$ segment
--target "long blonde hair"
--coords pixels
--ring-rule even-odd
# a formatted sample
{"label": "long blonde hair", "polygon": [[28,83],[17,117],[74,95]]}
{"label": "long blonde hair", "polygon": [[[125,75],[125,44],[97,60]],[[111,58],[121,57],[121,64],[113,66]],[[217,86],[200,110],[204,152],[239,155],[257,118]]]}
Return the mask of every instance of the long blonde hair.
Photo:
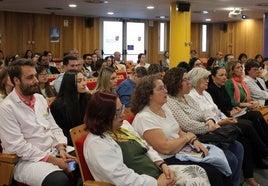
{"label": "long blonde hair", "polygon": [[98,77],[97,84],[94,92],[98,91],[98,90],[111,92],[114,93],[115,93],[115,90],[111,88],[110,84],[110,80],[113,73],[115,73],[115,70],[113,68],[109,67],[104,67],[100,72],[99,76]]}

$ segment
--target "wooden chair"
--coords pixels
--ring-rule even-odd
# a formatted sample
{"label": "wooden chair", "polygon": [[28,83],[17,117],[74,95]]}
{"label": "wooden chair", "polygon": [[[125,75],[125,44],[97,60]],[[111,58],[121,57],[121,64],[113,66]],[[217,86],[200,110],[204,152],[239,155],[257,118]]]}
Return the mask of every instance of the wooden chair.
{"label": "wooden chair", "polygon": [[90,91],[94,90],[97,84],[97,78],[89,78],[88,80],[87,78],[86,84],[87,82],[87,86]]}
{"label": "wooden chair", "polygon": [[73,142],[77,157],[78,157],[78,162],[84,186],[112,186],[112,184],[103,182],[95,181],[94,180],[93,176],[92,176],[84,158],[83,152],[83,148],[84,142],[88,133],[85,124],[81,124],[83,125],[80,125],[71,129],[70,132],[71,137],[72,141]]}
{"label": "wooden chair", "polygon": [[117,75],[117,86],[119,86],[121,82],[125,80],[126,78],[125,79],[124,75]]}

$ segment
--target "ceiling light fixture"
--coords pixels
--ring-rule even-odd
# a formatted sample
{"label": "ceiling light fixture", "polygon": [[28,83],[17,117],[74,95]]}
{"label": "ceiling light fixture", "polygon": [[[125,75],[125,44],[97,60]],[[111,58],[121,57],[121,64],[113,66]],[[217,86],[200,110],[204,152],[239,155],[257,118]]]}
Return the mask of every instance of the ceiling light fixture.
{"label": "ceiling light fixture", "polygon": [[208,14],[208,11],[202,11],[203,14]]}
{"label": "ceiling light fixture", "polygon": [[107,12],[108,15],[114,15],[114,12]]}
{"label": "ceiling light fixture", "polygon": [[78,6],[75,4],[70,4],[68,5],[70,8],[74,8]]}
{"label": "ceiling light fixture", "polygon": [[154,9],[154,6],[147,6],[147,9]]}
{"label": "ceiling light fixture", "polygon": [[210,22],[212,20],[209,18],[204,20],[207,22]]}

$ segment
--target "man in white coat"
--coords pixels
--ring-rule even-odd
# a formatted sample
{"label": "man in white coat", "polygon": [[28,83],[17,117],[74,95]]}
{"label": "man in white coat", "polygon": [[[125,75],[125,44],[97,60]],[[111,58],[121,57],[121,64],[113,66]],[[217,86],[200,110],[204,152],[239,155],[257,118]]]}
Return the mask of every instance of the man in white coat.
{"label": "man in white coat", "polygon": [[69,180],[67,175],[70,171],[66,163],[73,160],[76,158],[66,153],[66,148],[67,140],[62,131],[58,126],[52,116],[46,101],[41,94],[36,94],[38,87],[38,81],[36,77],[36,72],[34,64],[31,60],[23,59],[18,59],[10,65],[8,70],[10,78],[14,86],[13,91],[1,102],[0,109],[0,137],[4,153],[16,154],[19,156],[19,160],[14,169],[14,180],[33,186],[44,185],[60,185],[62,186],[69,185]]}
{"label": "man in white coat", "polygon": [[260,72],[259,71],[259,66],[258,62],[252,59],[251,59],[247,61],[245,65],[245,72],[246,76],[244,80],[248,87],[249,87],[251,95],[251,99],[256,100],[258,101],[260,106],[268,105],[266,103],[268,99],[268,93],[267,88],[263,79],[259,78],[258,76]]}

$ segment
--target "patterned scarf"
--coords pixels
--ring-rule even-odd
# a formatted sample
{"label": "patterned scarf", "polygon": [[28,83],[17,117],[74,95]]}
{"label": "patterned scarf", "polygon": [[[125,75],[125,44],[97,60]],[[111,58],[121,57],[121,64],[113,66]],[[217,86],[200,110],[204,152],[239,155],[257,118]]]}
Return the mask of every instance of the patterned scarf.
{"label": "patterned scarf", "polygon": [[251,98],[249,97],[251,97],[250,92],[248,87],[243,80],[243,77],[236,77],[238,76],[234,77],[231,79],[234,87],[234,98],[236,102],[241,102],[240,99],[240,93],[238,85],[239,82],[246,93],[246,98],[245,102],[250,102]]}

